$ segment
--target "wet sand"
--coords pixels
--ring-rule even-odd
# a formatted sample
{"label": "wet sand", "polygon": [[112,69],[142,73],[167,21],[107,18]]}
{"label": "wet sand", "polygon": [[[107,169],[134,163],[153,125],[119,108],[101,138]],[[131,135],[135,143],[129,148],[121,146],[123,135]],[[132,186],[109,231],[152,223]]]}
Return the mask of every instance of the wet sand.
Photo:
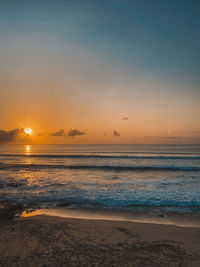
{"label": "wet sand", "polygon": [[200,228],[192,227],[180,227],[172,225],[166,225],[120,221],[64,218],[43,215],[4,221],[0,224],[0,266],[137,266],[164,266],[168,267],[173,266],[178,266],[182,267],[187,266],[200,266]]}

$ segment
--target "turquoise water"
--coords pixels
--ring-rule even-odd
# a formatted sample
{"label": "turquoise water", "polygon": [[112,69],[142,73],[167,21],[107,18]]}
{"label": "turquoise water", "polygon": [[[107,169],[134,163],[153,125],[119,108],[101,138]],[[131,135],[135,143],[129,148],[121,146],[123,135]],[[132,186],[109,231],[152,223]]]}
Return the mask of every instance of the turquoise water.
{"label": "turquoise water", "polygon": [[152,211],[157,209],[166,211],[187,212],[200,212],[200,145],[28,145],[11,145],[3,146],[0,146],[0,201],[8,201],[28,204],[33,203],[47,207],[53,207],[63,205],[80,208],[84,207],[98,209],[117,209],[135,211]]}

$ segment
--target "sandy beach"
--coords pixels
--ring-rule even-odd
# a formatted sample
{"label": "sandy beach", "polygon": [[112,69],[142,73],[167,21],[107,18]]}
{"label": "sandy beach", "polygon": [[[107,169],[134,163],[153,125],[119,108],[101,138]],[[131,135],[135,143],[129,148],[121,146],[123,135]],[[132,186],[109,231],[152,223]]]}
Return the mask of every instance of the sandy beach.
{"label": "sandy beach", "polygon": [[178,266],[182,267],[187,266],[200,266],[200,228],[190,227],[181,227],[170,225],[165,225],[114,221],[62,218],[54,216],[39,215],[25,218],[19,218],[14,220],[6,220],[0,224],[0,265],[3,266],[137,266]]}

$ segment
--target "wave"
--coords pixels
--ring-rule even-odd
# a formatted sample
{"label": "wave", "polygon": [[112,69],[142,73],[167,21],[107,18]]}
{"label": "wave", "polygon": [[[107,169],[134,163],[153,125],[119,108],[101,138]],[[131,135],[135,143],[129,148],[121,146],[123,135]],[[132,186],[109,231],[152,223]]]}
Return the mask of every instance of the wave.
{"label": "wave", "polygon": [[113,171],[133,171],[131,172],[137,171],[141,172],[154,171],[174,171],[195,172],[200,172],[200,167],[192,166],[185,166],[187,167],[179,166],[119,166],[99,165],[73,165],[43,164],[8,164],[0,163],[0,170],[18,170],[23,169],[32,170],[53,169],[64,169],[85,170],[92,170]]}
{"label": "wave", "polygon": [[31,155],[21,154],[0,154],[0,157],[21,157],[40,158],[74,158],[79,159],[83,158],[90,159],[94,158],[95,159],[138,159],[172,159],[191,160],[199,160],[200,158],[200,156],[145,156],[119,155],[120,156],[112,155],[99,155],[93,154],[89,155],[81,154],[69,154],[65,155],[55,154],[35,154]]}
{"label": "wave", "polygon": [[166,201],[160,200],[156,202],[150,199],[147,201],[141,201],[133,200],[130,205],[122,200],[115,202],[107,202],[96,199],[90,200],[92,199],[66,197],[62,198],[56,195],[52,195],[51,197],[38,195],[37,198],[31,196],[31,194],[25,197],[27,198],[15,197],[11,194],[7,195],[0,200],[3,202],[7,202],[25,204],[26,207],[30,206],[31,210],[35,206],[41,208],[53,208],[57,207],[61,208],[82,209],[90,209],[90,211],[95,210],[101,210],[105,212],[108,211],[116,211],[121,212],[119,211],[146,212],[150,212],[159,215],[161,211],[170,212],[195,212],[196,216],[200,211],[200,201]]}

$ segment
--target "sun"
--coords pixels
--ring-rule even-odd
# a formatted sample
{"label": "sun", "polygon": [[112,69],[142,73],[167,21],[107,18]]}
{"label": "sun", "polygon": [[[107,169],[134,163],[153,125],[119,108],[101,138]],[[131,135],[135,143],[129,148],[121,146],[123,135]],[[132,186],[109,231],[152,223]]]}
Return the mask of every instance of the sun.
{"label": "sun", "polygon": [[24,131],[26,134],[31,135],[32,135],[32,131],[33,132],[31,128],[25,128]]}

